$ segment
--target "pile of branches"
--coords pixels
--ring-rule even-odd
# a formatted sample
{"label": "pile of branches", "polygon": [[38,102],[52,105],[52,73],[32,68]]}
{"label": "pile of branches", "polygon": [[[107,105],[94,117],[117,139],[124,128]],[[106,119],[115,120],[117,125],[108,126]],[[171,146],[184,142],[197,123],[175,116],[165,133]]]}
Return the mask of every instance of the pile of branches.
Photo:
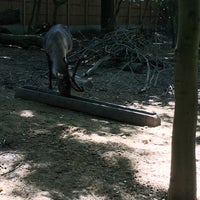
{"label": "pile of branches", "polygon": [[156,86],[157,84],[158,78],[161,72],[171,69],[172,61],[163,56],[162,45],[164,42],[168,43],[167,38],[157,33],[139,32],[135,29],[120,29],[106,34],[102,37],[94,37],[85,47],[81,47],[70,56],[69,59],[77,59],[77,57],[83,57],[85,61],[85,64],[92,65],[92,66],[85,74],[85,76],[91,76],[97,68],[98,68],[104,63],[110,61],[114,61],[121,64],[121,70],[129,70],[135,73],[146,73],[146,79],[144,87],[142,88],[140,92],[146,91],[151,85]]}

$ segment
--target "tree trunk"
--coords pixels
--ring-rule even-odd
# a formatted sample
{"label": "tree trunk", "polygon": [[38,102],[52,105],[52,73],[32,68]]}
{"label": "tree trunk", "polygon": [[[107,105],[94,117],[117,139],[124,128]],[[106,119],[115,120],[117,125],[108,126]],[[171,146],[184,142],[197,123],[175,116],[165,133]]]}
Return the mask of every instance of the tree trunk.
{"label": "tree trunk", "polygon": [[57,15],[58,7],[60,7],[54,4],[53,17],[53,25],[55,25],[57,21]]}
{"label": "tree trunk", "polygon": [[57,15],[58,9],[59,7],[67,2],[67,0],[53,0],[54,7],[53,14],[53,24],[56,24],[57,22]]}
{"label": "tree trunk", "polygon": [[101,0],[101,31],[103,32],[107,32],[114,31],[115,27],[115,17],[114,0]]}
{"label": "tree trunk", "polygon": [[196,178],[195,143],[197,116],[197,85],[198,63],[199,26],[200,0],[180,0],[178,5],[179,11],[178,32],[177,45],[175,53],[176,62],[175,63],[175,111],[173,127],[172,144],[171,173],[168,195],[169,200],[196,200]]}
{"label": "tree trunk", "polygon": [[178,0],[171,0],[169,1],[170,7],[169,5],[167,10],[168,14],[168,33],[172,39],[172,47],[174,48],[176,44],[177,36],[177,27],[178,29],[177,22],[178,18],[177,14],[178,8],[177,9],[178,4]]}
{"label": "tree trunk", "polygon": [[117,17],[119,13],[121,5],[123,1],[124,0],[118,0],[120,1],[116,0],[116,4],[115,2],[116,6],[115,17]]}
{"label": "tree trunk", "polygon": [[34,0],[33,5],[32,12],[28,27],[28,32],[29,34],[33,32],[34,32],[33,28],[34,30],[37,24],[38,25],[40,10],[41,4],[41,0]]}

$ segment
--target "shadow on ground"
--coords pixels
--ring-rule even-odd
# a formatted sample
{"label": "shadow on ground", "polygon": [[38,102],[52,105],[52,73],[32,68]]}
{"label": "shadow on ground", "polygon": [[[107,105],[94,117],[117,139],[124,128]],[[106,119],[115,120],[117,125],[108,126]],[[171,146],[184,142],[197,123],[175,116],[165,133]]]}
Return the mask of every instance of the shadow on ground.
{"label": "shadow on ground", "polygon": [[[42,191],[48,191],[52,199],[60,200],[69,199],[81,199],[82,196],[89,199],[89,195],[95,197],[94,199],[119,200],[155,198],[160,199],[164,199],[167,191],[162,191],[147,185],[140,184],[135,177],[136,170],[134,168],[135,163],[132,162],[127,158],[123,156],[123,151],[129,151],[134,152],[134,150],[124,145],[121,145],[115,142],[103,143],[98,143],[88,140],[83,140],[70,133],[74,126],[80,132],[79,128],[84,128],[83,135],[102,129],[108,129],[115,133],[121,132],[121,124],[116,122],[110,122],[101,120],[94,122],[94,118],[90,116],[77,115],[77,113],[60,109],[54,108],[43,105],[37,103],[31,104],[27,101],[23,101],[16,99],[6,103],[10,109],[9,113],[6,109],[2,111],[1,132],[1,138],[5,138],[1,142],[1,149],[4,151],[13,151],[22,153],[24,156],[23,162],[30,165],[30,172],[23,179],[28,186],[32,186]],[[24,197],[23,190],[15,191],[15,195]],[[30,192],[29,199],[33,195]],[[29,117],[25,116],[27,111]]]}

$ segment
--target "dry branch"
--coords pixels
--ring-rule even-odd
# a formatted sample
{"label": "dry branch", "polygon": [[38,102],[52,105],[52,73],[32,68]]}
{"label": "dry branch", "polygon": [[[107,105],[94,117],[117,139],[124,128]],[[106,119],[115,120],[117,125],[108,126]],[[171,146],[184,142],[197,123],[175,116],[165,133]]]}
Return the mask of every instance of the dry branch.
{"label": "dry branch", "polygon": [[99,59],[94,65],[93,67],[88,70],[85,74],[85,76],[91,76],[96,69],[104,62],[110,59],[112,57],[108,55],[104,57]]}
{"label": "dry branch", "polygon": [[92,66],[86,73],[86,75],[92,75],[97,68],[104,62],[112,61],[117,63],[122,62],[122,69],[129,69],[134,72],[134,66],[137,66],[143,69],[136,71],[144,72],[145,70],[146,76],[146,81],[144,84],[143,89],[139,92],[145,92],[151,86],[156,86],[160,73],[161,73],[170,67],[170,62],[167,64],[164,63],[162,52],[161,45],[165,39],[162,35],[156,34],[150,34],[139,33],[134,29],[121,29],[105,34],[103,38],[99,38],[95,37],[85,48],[79,49],[71,55],[70,60],[81,56],[85,58],[87,64]]}

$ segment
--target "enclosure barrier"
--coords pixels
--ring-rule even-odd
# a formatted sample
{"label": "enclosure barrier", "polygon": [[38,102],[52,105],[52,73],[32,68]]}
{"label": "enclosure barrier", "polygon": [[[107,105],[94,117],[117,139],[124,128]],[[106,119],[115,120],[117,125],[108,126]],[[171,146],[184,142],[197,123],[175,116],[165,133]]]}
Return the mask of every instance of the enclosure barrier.
{"label": "enclosure barrier", "polygon": [[26,87],[17,88],[15,93],[15,97],[35,101],[53,106],[64,108],[89,114],[105,118],[135,125],[140,126],[145,126],[154,127],[160,125],[161,121],[159,117],[158,117],[156,113],[148,112],[141,110],[129,108],[125,106],[94,100],[74,96],[68,97],[59,96],[58,93],[43,90],[29,86],[24,86]]}

